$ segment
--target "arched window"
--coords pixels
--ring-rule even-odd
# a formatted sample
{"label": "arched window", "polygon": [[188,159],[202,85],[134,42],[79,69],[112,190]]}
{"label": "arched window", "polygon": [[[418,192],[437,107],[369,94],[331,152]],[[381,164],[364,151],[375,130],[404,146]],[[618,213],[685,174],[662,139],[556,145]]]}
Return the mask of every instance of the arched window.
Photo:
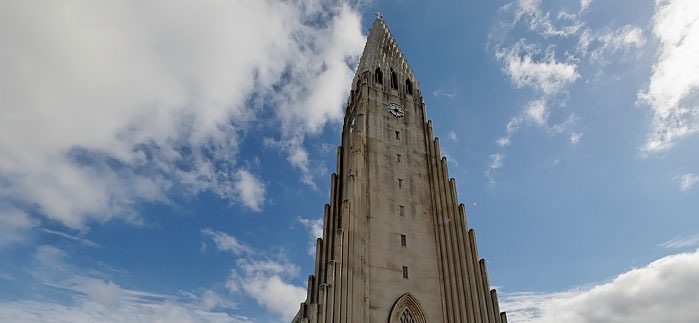
{"label": "arched window", "polygon": [[412,95],[413,93],[413,86],[412,82],[408,79],[406,79],[406,91],[407,93]]}
{"label": "arched window", "polygon": [[375,71],[375,81],[380,84],[383,84],[383,74],[380,68],[381,67],[377,67]]}
{"label": "arched window", "polygon": [[424,310],[415,297],[409,293],[405,293],[395,302],[390,312],[388,322],[393,323],[427,323],[427,319]]}
{"label": "arched window", "polygon": [[405,310],[400,317],[399,322],[400,323],[416,323],[408,309],[405,309]]}
{"label": "arched window", "polygon": [[397,81],[397,77],[395,72],[394,72],[392,68],[390,69],[391,73],[391,88],[397,90],[398,88]]}

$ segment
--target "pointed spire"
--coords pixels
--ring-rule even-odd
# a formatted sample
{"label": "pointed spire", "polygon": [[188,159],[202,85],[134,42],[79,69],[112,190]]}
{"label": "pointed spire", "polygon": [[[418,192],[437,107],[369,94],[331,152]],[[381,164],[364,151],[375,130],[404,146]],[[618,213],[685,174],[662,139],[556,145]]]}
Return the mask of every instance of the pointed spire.
{"label": "pointed spire", "polygon": [[380,12],[376,12],[376,18],[367,37],[367,41],[357,71],[357,75],[367,72],[373,72],[378,67],[382,69],[385,75],[389,75],[388,71],[392,69],[397,73],[403,77],[411,79],[417,84],[413,72],[387,26]]}

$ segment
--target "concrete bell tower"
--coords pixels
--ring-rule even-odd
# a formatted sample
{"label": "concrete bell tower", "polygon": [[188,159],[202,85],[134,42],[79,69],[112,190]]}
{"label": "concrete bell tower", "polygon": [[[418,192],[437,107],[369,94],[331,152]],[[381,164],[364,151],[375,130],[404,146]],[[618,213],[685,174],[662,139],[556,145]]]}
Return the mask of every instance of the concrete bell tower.
{"label": "concrete bell tower", "polygon": [[323,237],[317,240],[315,273],[309,277],[307,297],[292,323],[370,322],[375,323],[507,323],[505,312],[500,314],[496,291],[490,289],[485,262],[478,255],[474,230],[468,230],[464,205],[458,203],[454,178],[449,179],[446,158],[440,156],[439,140],[433,136],[432,124],[427,118],[419,83],[381,16],[377,14],[366,43],[352,86],[346,108],[341,146],[337,150],[337,171],[331,178],[330,203],[325,205]]}

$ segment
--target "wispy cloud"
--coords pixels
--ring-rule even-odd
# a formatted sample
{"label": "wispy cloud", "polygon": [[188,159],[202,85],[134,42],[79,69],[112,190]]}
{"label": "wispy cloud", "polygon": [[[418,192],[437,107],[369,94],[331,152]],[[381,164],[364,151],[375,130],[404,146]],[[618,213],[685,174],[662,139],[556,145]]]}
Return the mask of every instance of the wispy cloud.
{"label": "wispy cloud", "polygon": [[440,90],[436,90],[432,92],[433,96],[437,97],[441,97],[452,98],[456,97],[457,93],[456,91],[452,91],[441,89]]}
{"label": "wispy cloud", "polygon": [[660,246],[667,249],[671,249],[686,248],[695,247],[699,246],[699,234],[694,234],[694,235],[679,237],[660,244]]}
{"label": "wispy cloud", "polygon": [[78,242],[85,245],[89,247],[96,247],[99,245],[98,244],[88,239],[83,238],[73,235],[68,234],[64,232],[57,231],[45,228],[42,228],[41,231],[48,234],[59,236],[66,239]]}
{"label": "wispy cloud", "polygon": [[447,136],[447,139],[453,142],[458,142],[459,140],[459,139],[455,131],[450,131]]}
{"label": "wispy cloud", "polygon": [[608,32],[597,34],[589,28],[583,31],[579,37],[577,51],[581,57],[588,57],[590,60],[607,65],[609,57],[620,52],[625,58],[633,53],[638,53],[638,50],[646,45],[647,41],[644,31],[640,27],[631,25],[626,25],[612,32]]}
{"label": "wispy cloud", "polygon": [[698,183],[699,183],[699,176],[696,175],[692,173],[687,173],[687,174],[676,176],[675,178],[679,183],[679,189],[682,191],[687,191],[691,189]]}
{"label": "wispy cloud", "polygon": [[495,176],[496,172],[503,167],[503,163],[505,155],[498,153],[490,155],[490,163],[485,173],[486,178],[488,178],[490,184],[492,185],[496,183]]}
{"label": "wispy cloud", "polygon": [[571,144],[577,144],[581,141],[583,134],[584,133],[578,132],[572,132],[570,135],[570,140]]}
{"label": "wispy cloud", "polygon": [[298,217],[297,220],[307,229],[309,234],[308,251],[308,255],[315,255],[316,251],[316,244],[317,238],[321,238],[323,234],[323,218],[313,219],[309,219]]}
{"label": "wispy cloud", "polygon": [[570,91],[574,89],[574,85],[582,78],[585,70],[581,64],[588,64],[600,67],[627,57],[638,57],[639,50],[645,46],[647,41],[643,28],[629,24],[616,29],[611,22],[609,26],[592,28],[587,26],[587,12],[592,2],[591,0],[581,0],[578,7],[565,4],[551,8],[538,0],[514,0],[500,9],[501,19],[496,23],[489,36],[489,48],[493,48],[494,56],[502,66],[502,71],[510,80],[514,88],[530,91],[530,97],[520,110],[507,121],[504,134],[494,142],[503,148],[512,145],[516,134],[525,127],[535,127],[544,129],[550,135],[567,133],[572,144],[578,143],[583,133],[574,129],[578,118],[575,113],[567,112],[570,116],[563,122],[552,124],[550,120],[559,117],[558,109],[566,107]]}
{"label": "wispy cloud", "polygon": [[683,253],[665,257],[651,263],[647,266],[622,273],[610,282],[569,291],[556,293],[501,293],[501,308],[508,312],[508,319],[513,322],[526,323],[560,323],[630,322],[643,323],[668,322],[688,323],[697,322],[699,315],[695,308],[699,298],[699,294],[695,287],[699,281],[699,250],[691,253]]}
{"label": "wispy cloud", "polygon": [[222,297],[216,302],[213,291],[194,292],[184,291],[178,294],[171,295],[124,288],[108,278],[108,274],[92,268],[84,268],[70,262],[70,253],[52,246],[44,245],[36,248],[31,272],[39,284],[52,290],[49,295],[61,295],[56,299],[47,296],[37,300],[0,301],[0,317],[9,322],[169,322],[227,322],[248,323],[253,321],[243,316],[227,313],[236,307],[235,303]]}
{"label": "wispy cloud", "polygon": [[[514,14],[513,24],[522,21],[526,22],[526,26],[531,30],[546,38],[553,37],[567,37],[576,33],[583,25],[576,19],[570,19],[576,15],[565,12],[560,12],[564,15],[559,14],[554,17],[559,18],[554,21],[550,12],[544,11],[541,7],[541,0],[516,0],[502,8],[513,10]],[[583,1],[580,6],[585,6],[589,5],[589,1]]]}
{"label": "wispy cloud", "polygon": [[201,230],[202,234],[203,234],[211,238],[214,242],[218,250],[223,251],[231,252],[235,255],[240,255],[252,252],[252,249],[248,246],[238,241],[235,237],[219,231],[215,231],[209,228]]}

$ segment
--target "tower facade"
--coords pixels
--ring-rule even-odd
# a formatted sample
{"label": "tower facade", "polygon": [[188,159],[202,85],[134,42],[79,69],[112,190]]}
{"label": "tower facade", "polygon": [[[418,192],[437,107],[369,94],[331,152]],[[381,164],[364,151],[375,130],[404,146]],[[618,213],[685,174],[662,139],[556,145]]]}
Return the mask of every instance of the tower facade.
{"label": "tower facade", "polygon": [[478,257],[474,231],[467,226],[464,205],[458,203],[454,179],[449,179],[446,158],[441,157],[439,139],[433,137],[432,122],[428,121],[419,83],[382,18],[378,16],[370,30],[346,106],[341,146],[337,150],[337,171],[331,178],[330,203],[325,205],[323,237],[317,240],[315,273],[309,276],[307,298],[302,304],[292,323],[370,322],[375,323],[507,323],[506,315],[499,311],[496,291],[490,289],[485,262]]}

